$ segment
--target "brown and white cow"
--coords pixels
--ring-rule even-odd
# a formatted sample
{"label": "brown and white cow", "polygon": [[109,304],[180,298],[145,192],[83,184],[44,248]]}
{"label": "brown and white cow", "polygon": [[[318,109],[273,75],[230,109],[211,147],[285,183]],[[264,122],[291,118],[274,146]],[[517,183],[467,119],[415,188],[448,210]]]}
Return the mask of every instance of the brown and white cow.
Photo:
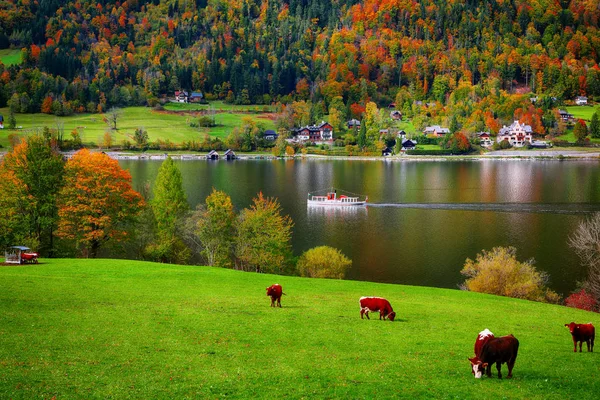
{"label": "brown and white cow", "polygon": [[495,337],[493,333],[486,328],[478,334],[477,338],[474,345],[474,351],[475,357],[469,359],[471,362],[472,372],[476,378],[481,378],[481,372],[478,372],[478,364],[479,358],[484,344],[490,339]]}
{"label": "brown and white cow", "polygon": [[579,347],[581,353],[582,351],[582,345],[585,341],[587,345],[588,352],[593,352],[594,343],[595,337],[595,328],[592,323],[584,324],[577,324],[573,322],[565,325],[569,330],[572,335],[574,346],[574,352],[577,352],[577,342],[579,342]]}
{"label": "brown and white cow", "polygon": [[283,293],[281,285],[277,284],[275,284],[268,287],[266,289],[266,295],[271,297],[271,307],[275,307],[277,306],[281,308],[281,297]]}
{"label": "brown and white cow", "polygon": [[469,359],[472,366],[472,372],[475,378],[481,378],[484,371],[488,377],[491,377],[491,367],[495,362],[498,372],[498,378],[502,378],[501,369],[501,364],[506,363],[508,368],[508,378],[512,378],[512,371],[517,357],[519,344],[518,341],[512,334],[510,335],[497,338],[495,337],[488,338],[482,346],[479,355]]}
{"label": "brown and white cow", "polygon": [[383,298],[377,297],[362,297],[359,299],[360,307],[360,311],[361,319],[364,319],[362,315],[366,315],[367,319],[369,319],[369,312],[374,312],[379,311],[380,315],[380,320],[383,318],[384,321],[387,317],[390,321],[394,321],[396,314],[393,310],[391,305],[389,301]]}

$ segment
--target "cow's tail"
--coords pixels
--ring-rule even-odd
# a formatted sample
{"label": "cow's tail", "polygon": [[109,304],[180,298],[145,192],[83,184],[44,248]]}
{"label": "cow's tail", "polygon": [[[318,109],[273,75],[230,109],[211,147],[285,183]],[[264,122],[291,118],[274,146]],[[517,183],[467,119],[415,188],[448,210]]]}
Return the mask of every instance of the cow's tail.
{"label": "cow's tail", "polygon": [[282,292],[282,295],[288,295],[286,293]]}

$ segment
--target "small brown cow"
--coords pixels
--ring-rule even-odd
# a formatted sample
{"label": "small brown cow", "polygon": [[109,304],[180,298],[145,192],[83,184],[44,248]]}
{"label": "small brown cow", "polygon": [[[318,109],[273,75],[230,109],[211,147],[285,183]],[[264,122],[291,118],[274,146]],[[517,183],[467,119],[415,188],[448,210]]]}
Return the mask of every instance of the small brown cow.
{"label": "small brown cow", "polygon": [[387,317],[390,321],[394,321],[396,314],[393,310],[391,305],[389,301],[383,298],[377,297],[361,297],[359,300],[360,307],[360,311],[361,319],[364,319],[362,315],[366,315],[369,320],[369,312],[374,312],[379,311],[380,315],[380,320],[383,318],[384,321]]}
{"label": "small brown cow", "polygon": [[569,330],[572,335],[574,346],[574,352],[577,352],[577,342],[579,342],[579,347],[581,353],[582,351],[582,345],[585,341],[587,345],[588,352],[593,352],[594,343],[595,337],[595,328],[592,323],[584,324],[577,324],[573,322],[565,325]]}
{"label": "small brown cow", "polygon": [[283,293],[281,285],[277,284],[275,284],[268,287],[266,289],[266,295],[271,297],[271,307],[275,307],[277,306],[281,308],[281,296],[286,293]]}

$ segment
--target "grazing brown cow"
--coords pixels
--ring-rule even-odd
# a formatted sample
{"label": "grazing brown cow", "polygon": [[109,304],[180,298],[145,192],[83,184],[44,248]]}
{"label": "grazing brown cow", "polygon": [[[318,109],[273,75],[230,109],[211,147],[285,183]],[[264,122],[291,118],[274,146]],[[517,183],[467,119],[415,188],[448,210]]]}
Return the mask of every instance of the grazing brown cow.
{"label": "grazing brown cow", "polygon": [[282,294],[283,294],[281,285],[277,284],[275,284],[268,287],[266,289],[266,295],[271,297],[271,307],[275,307],[277,306],[281,308],[281,298]]}
{"label": "grazing brown cow", "polygon": [[391,305],[388,300],[378,297],[362,297],[359,299],[360,307],[360,311],[361,319],[364,319],[362,315],[366,315],[369,320],[369,314],[370,310],[374,312],[379,311],[380,315],[380,320],[383,318],[384,321],[387,317],[390,321],[394,321],[396,314],[393,310]]}
{"label": "grazing brown cow", "polygon": [[488,377],[491,377],[491,368],[492,364],[496,363],[496,367],[498,371],[498,378],[502,378],[501,369],[501,364],[506,363],[508,368],[508,378],[512,378],[512,371],[517,357],[519,344],[518,340],[512,335],[495,338],[490,338],[482,347],[479,355],[469,359],[472,365],[472,372],[476,378],[481,378],[484,371]]}
{"label": "grazing brown cow", "polygon": [[579,342],[580,353],[582,351],[582,345],[585,341],[587,345],[588,352],[593,352],[594,343],[595,337],[595,328],[592,323],[584,324],[577,324],[572,322],[569,324],[565,324],[565,327],[567,327],[572,335],[573,340],[574,344],[574,352],[577,352],[577,342]]}

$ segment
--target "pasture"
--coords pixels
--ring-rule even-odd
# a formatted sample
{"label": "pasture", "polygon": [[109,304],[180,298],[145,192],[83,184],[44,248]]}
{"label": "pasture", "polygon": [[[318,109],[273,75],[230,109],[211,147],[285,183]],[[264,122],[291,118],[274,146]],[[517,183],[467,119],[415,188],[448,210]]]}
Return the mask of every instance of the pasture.
{"label": "pasture", "polygon": [[592,116],[596,110],[600,109],[600,105],[590,106],[570,106],[566,107],[567,111],[574,116],[575,120],[580,119],[584,119],[589,125],[589,121],[591,121]]}
{"label": "pasture", "polygon": [[[217,126],[210,128],[195,128],[190,126],[190,122],[198,117],[188,112],[180,112],[156,111],[146,107],[129,107],[121,109],[122,115],[117,122],[117,130],[110,130],[103,120],[103,114],[75,114],[71,116],[61,117],[41,113],[33,114],[15,114],[17,125],[23,128],[13,130],[5,129],[0,132],[0,144],[6,147],[9,142],[8,137],[9,133],[25,134],[37,129],[41,129],[45,126],[52,128],[59,126],[63,127],[66,138],[70,138],[70,131],[78,129],[86,145],[103,143],[104,132],[110,131],[115,145],[120,145],[124,139],[133,142],[134,129],[141,128],[147,130],[150,141],[163,140],[169,140],[174,143],[193,140],[202,141],[205,134],[215,137],[225,138],[236,127],[242,125],[242,119],[247,116],[264,125],[266,129],[272,129],[274,125],[273,121],[260,114],[249,114],[234,112],[216,113],[215,118]],[[2,108],[0,112],[6,119],[9,113],[7,108]]]}
{"label": "pasture", "polygon": [[7,67],[13,65],[20,64],[21,62],[21,50],[19,49],[0,49],[0,62],[1,62]]}
{"label": "pasture", "polygon": [[[127,398],[434,398],[595,399],[600,391],[599,353],[573,353],[571,337],[564,324],[572,321],[600,323],[600,315],[558,306],[453,290],[362,282],[315,279],[249,273],[205,267],[171,265],[123,260],[45,259],[37,266],[0,266],[0,398]],[[513,333],[521,342],[512,380],[492,378],[473,379],[469,363],[477,333],[487,327],[498,336]],[[387,297],[397,313],[396,321],[360,320],[358,300],[362,295]],[[271,308],[264,288],[279,282],[287,295],[282,298],[283,308]]]}

